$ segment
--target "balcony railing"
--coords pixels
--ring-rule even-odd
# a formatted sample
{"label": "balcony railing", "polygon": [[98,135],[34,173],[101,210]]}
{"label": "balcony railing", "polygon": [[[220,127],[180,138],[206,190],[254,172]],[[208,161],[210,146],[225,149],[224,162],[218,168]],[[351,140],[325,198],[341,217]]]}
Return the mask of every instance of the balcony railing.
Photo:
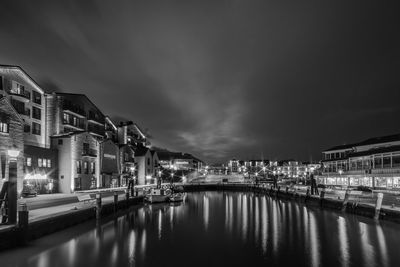
{"label": "balcony railing", "polygon": [[65,103],[64,102],[63,107],[64,112],[69,113],[73,115],[77,116],[81,118],[84,118],[85,116],[85,110],[79,106],[78,105],[74,105],[69,103]]}
{"label": "balcony railing", "polygon": [[25,102],[28,102],[31,98],[31,93],[29,91],[21,90],[17,90],[11,89],[13,90],[9,91],[9,94]]}
{"label": "balcony railing", "polygon": [[85,128],[85,126],[83,122],[75,123],[75,125],[72,119],[70,120],[63,120],[64,127],[65,126],[70,127],[76,130],[84,130]]}
{"label": "balcony railing", "polygon": [[94,149],[85,149],[87,150],[83,150],[82,155],[82,156],[93,157],[97,157],[97,151]]}

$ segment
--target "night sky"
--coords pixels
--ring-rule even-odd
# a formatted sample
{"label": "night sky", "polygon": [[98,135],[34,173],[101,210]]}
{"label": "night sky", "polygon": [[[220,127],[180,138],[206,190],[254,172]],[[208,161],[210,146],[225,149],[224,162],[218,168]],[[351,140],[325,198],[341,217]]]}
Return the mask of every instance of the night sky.
{"label": "night sky", "polygon": [[106,115],[135,121],[152,136],[152,145],[192,153],[209,162],[221,162],[234,157],[244,159],[258,158],[279,159],[318,160],[322,150],[331,146],[360,141],[369,137],[400,133],[400,5],[386,1],[273,1],[47,1],[13,1],[0,2],[0,64],[19,65],[45,89],[87,94]]}

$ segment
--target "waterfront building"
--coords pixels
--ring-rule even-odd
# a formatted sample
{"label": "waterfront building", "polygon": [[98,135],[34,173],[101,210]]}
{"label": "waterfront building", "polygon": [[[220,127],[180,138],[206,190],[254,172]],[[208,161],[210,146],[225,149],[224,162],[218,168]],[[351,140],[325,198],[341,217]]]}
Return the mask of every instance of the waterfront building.
{"label": "waterfront building", "polygon": [[8,150],[13,149],[20,151],[20,153],[17,159],[17,189],[19,194],[21,194],[23,188],[24,170],[24,134],[23,130],[24,124],[23,120],[9,101],[6,97],[0,95],[0,191],[5,181],[8,181],[9,177],[9,159]]}
{"label": "waterfront building", "polygon": [[75,191],[93,189],[97,188],[101,185],[100,178],[100,163],[99,156],[100,144],[98,138],[86,131],[75,131],[52,135],[51,140],[52,147],[58,150],[58,156],[59,166],[58,170],[59,178],[59,191],[62,193],[71,193]]}
{"label": "waterfront building", "polygon": [[386,136],[370,138],[360,142],[347,145],[336,146],[323,151],[323,169],[321,174],[317,176],[319,183],[329,185],[348,186],[353,187],[362,186],[374,188],[391,189],[400,189],[400,134]]}
{"label": "waterfront building", "polygon": [[165,169],[171,169],[185,171],[192,171],[197,170],[197,171],[201,169],[203,165],[203,162],[199,159],[190,154],[186,153],[178,152],[173,152],[166,150],[158,150],[157,152],[160,166]]}
{"label": "waterfront building", "polygon": [[60,192],[67,193],[79,190],[85,190],[104,186],[103,183],[109,185],[111,181],[100,179],[100,142],[104,139],[105,133],[105,117],[100,110],[86,95],[69,93],[56,93],[46,94],[47,108],[47,125],[46,130],[47,134],[51,139],[52,148],[58,149],[59,171],[58,177]]}
{"label": "waterfront building", "polygon": [[23,184],[26,190],[34,189],[39,193],[57,192],[57,152],[50,148],[50,140],[46,130],[48,124],[47,120],[48,116],[47,109],[46,93],[23,69],[17,66],[12,66],[0,65],[0,96],[7,98],[21,118],[23,122],[23,135],[24,153],[22,154],[24,158],[24,175]]}
{"label": "waterfront building", "polygon": [[241,165],[239,161],[240,160],[232,159],[231,159],[228,164],[228,169],[230,173],[235,173],[239,172],[239,167],[240,169]]}
{"label": "waterfront building", "polygon": [[151,179],[153,178],[152,173],[153,175],[152,166],[152,156],[149,148],[148,148],[144,146],[138,146],[135,150],[135,162],[138,169],[137,176],[137,184],[141,185],[145,185],[146,184],[151,183]]}
{"label": "waterfront building", "polygon": [[119,187],[121,184],[121,164],[120,149],[118,145],[111,139],[107,139],[100,143],[100,177],[101,175],[99,187],[107,188],[114,187]]}

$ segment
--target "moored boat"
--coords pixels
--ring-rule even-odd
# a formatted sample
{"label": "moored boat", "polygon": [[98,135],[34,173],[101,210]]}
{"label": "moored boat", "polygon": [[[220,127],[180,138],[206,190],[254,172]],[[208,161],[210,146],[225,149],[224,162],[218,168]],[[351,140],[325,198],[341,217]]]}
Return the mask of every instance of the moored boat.
{"label": "moored boat", "polygon": [[173,193],[175,194],[171,194],[169,197],[169,201],[172,202],[182,202],[184,199],[186,195],[185,193]]}
{"label": "moored boat", "polygon": [[171,196],[170,190],[158,189],[151,189],[151,191],[145,196],[144,200],[151,203],[157,203],[166,202],[169,200],[170,194]]}

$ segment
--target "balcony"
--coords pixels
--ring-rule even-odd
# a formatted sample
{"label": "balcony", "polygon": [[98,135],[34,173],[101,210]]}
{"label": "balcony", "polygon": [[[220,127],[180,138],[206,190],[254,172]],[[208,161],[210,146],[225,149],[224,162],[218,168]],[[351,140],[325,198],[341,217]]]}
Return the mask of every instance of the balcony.
{"label": "balcony", "polygon": [[101,119],[97,117],[92,114],[88,114],[90,115],[87,117],[88,122],[101,126],[105,127],[104,126],[105,123],[101,121]]}
{"label": "balcony", "polygon": [[82,152],[82,156],[85,157],[97,157],[97,151],[94,149],[86,149]]}
{"label": "balcony", "polygon": [[74,123],[73,120],[67,121],[68,120],[63,120],[63,125],[66,127],[68,127],[74,130],[80,131],[84,131],[85,129],[84,123],[80,122],[81,123]]}
{"label": "balcony", "polygon": [[75,116],[81,118],[85,118],[85,110],[79,106],[68,103],[64,103],[63,106],[63,110],[64,112]]}
{"label": "balcony", "polygon": [[105,134],[104,125],[99,126],[96,124],[97,125],[93,125],[89,124],[88,127],[88,132],[93,135],[97,137],[102,137],[100,138],[104,137]]}
{"label": "balcony", "polygon": [[9,91],[9,95],[10,95],[16,100],[26,103],[30,101],[31,99],[31,95],[29,91],[20,90],[16,90],[12,89],[14,90]]}

